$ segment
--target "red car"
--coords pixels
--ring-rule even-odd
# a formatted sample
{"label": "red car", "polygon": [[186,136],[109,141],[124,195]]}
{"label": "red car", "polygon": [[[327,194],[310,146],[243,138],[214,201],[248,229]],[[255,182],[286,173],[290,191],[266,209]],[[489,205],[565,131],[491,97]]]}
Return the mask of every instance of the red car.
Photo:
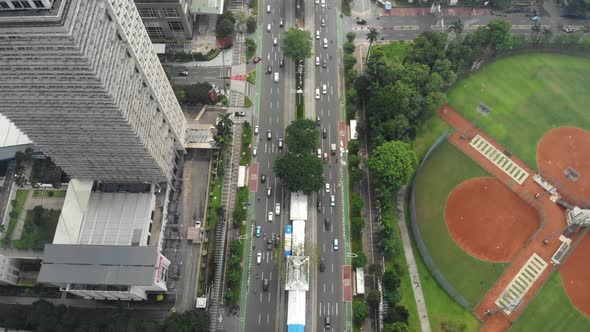
{"label": "red car", "polygon": [[253,58],[253,63],[256,64],[262,60],[262,58],[258,56]]}

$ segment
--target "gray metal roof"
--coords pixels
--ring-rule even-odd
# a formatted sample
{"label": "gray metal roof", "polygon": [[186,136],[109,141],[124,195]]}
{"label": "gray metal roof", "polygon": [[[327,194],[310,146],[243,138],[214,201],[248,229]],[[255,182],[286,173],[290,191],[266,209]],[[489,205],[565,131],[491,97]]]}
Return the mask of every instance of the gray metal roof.
{"label": "gray metal roof", "polygon": [[66,284],[70,283],[100,285],[133,285],[138,286],[154,284],[159,254],[157,248],[144,246],[140,247],[124,246],[84,245],[60,245],[48,244],[45,248],[42,267],[38,277],[38,281],[51,283]]}

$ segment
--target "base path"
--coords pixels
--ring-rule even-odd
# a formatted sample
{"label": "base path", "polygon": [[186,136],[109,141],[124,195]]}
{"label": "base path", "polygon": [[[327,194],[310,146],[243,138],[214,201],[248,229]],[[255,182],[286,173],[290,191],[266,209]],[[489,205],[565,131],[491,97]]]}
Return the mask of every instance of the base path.
{"label": "base path", "polygon": [[[551,201],[547,195],[543,195],[539,200],[535,199],[534,195],[544,191],[529,177],[520,185],[483,155],[468,143],[476,133],[483,137],[500,151],[506,150],[493,139],[482,132],[478,132],[475,128],[469,131],[470,135],[463,140],[460,136],[472,127],[472,123],[465,118],[448,105],[444,105],[439,111],[439,115],[447,122],[457,130],[449,136],[448,140],[527,202],[537,209],[542,226],[538,233],[526,243],[524,247],[517,253],[509,266],[476,307],[475,314],[485,322],[481,331],[503,331],[519,316],[555,269],[554,265],[549,265],[540,275],[522,299],[522,303],[517,310],[507,315],[503,311],[498,311],[491,317],[485,314],[485,310],[494,310],[498,308],[495,302],[533,254],[537,254],[541,258],[548,262],[561,243],[555,237],[547,245],[543,244],[543,239],[554,233],[559,232],[566,224],[563,209]],[[535,174],[533,170],[515,156],[510,156],[511,160],[530,174]]]}
{"label": "base path", "polygon": [[406,222],[405,223],[404,205],[406,193],[406,186],[403,186],[398,193],[397,200],[397,218],[403,244],[404,252],[408,268],[409,274],[412,280],[414,298],[416,303],[422,332],[430,332],[431,328],[422,290],[417,266],[413,252],[410,238]]}

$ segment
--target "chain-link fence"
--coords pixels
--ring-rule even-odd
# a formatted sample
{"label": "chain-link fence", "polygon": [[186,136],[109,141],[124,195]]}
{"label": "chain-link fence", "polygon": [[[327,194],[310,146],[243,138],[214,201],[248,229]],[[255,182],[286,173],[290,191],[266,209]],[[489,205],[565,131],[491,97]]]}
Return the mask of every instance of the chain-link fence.
{"label": "chain-link fence", "polygon": [[416,244],[426,266],[434,278],[445,291],[458,303],[463,307],[470,310],[472,309],[472,304],[449,283],[438,268],[430,255],[428,250],[422,238],[417,222],[415,200],[415,195],[416,179],[420,174],[421,168],[430,155],[441,143],[445,141],[449,134],[449,130],[440,136],[430,148],[426,154],[419,167],[412,183],[410,199],[411,228]]}

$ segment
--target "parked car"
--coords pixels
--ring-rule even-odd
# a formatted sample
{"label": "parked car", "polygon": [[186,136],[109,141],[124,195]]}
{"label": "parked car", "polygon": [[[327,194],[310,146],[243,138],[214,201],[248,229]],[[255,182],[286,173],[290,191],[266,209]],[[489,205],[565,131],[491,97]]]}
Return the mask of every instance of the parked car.
{"label": "parked car", "polygon": [[325,152],[323,154],[323,159],[326,163],[328,160],[328,154],[329,153]]}
{"label": "parked car", "polygon": [[268,74],[272,73],[272,66],[269,64],[267,67],[267,72]]}
{"label": "parked car", "polygon": [[253,61],[254,64],[256,64],[262,60],[262,58],[258,56],[257,56],[255,57],[254,57],[252,61]]}
{"label": "parked car", "polygon": [[322,153],[321,149],[317,149],[317,156],[320,160],[322,157]]}
{"label": "parked car", "polygon": [[320,31],[318,30],[316,30],[316,39],[319,40],[320,38]]}
{"label": "parked car", "polygon": [[181,71],[179,74],[179,76],[187,76],[189,75],[189,71],[185,69],[186,70]]}
{"label": "parked car", "polygon": [[326,94],[327,92],[327,84],[322,84],[322,94]]}
{"label": "parked car", "polygon": [[246,115],[247,114],[243,111],[238,111],[240,112],[234,112],[234,116],[237,117],[245,117]]}
{"label": "parked car", "polygon": [[316,56],[315,62],[316,66],[319,66],[320,64],[320,57],[318,56]]}
{"label": "parked car", "polygon": [[267,32],[271,32],[271,24],[269,24],[271,23],[267,24]]}
{"label": "parked car", "polygon": [[254,134],[257,135],[258,135],[259,131],[259,126],[255,126],[254,129]]}
{"label": "parked car", "polygon": [[254,157],[258,156],[257,155],[257,147],[254,147],[252,151],[253,158]]}
{"label": "parked car", "polygon": [[316,88],[315,93],[315,97],[316,99],[320,99],[320,89],[318,88]]}
{"label": "parked car", "polygon": [[327,59],[323,59],[323,63],[322,66],[323,68],[327,68]]}
{"label": "parked car", "polygon": [[328,48],[328,40],[329,39],[325,38],[323,40],[323,46],[324,48]]}

